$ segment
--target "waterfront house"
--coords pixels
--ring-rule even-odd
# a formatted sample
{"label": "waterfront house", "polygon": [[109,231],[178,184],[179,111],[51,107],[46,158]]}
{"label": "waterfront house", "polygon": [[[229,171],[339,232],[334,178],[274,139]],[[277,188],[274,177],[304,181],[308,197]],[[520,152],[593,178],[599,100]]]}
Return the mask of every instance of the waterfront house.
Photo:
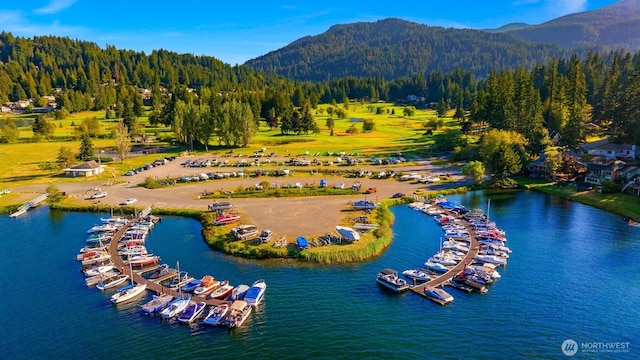
{"label": "waterfront house", "polygon": [[64,170],[65,176],[74,177],[89,177],[97,175],[103,172],[105,166],[100,164],[93,160],[68,168]]}
{"label": "waterfront house", "polygon": [[620,174],[624,185],[621,192],[625,193],[630,193],[636,195],[640,195],[640,167],[636,166],[627,166],[622,170]]}
{"label": "waterfront house", "polygon": [[596,156],[601,156],[629,162],[637,160],[637,149],[636,145],[632,144],[621,144],[607,143],[592,149],[587,152],[590,154]]}
{"label": "waterfront house", "polygon": [[627,164],[623,161],[613,158],[601,156],[595,156],[587,166],[587,173],[585,177],[585,182],[588,183],[598,185],[605,181],[614,181],[620,177],[620,173]]}

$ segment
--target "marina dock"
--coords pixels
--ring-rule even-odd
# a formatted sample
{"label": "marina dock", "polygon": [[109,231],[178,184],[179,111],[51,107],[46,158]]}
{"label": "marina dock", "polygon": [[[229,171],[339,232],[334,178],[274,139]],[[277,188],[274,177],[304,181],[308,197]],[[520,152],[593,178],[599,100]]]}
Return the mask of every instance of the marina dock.
{"label": "marina dock", "polygon": [[479,251],[479,244],[477,240],[476,233],[469,225],[469,223],[463,219],[462,223],[463,225],[470,235],[469,240],[470,244],[468,253],[465,256],[459,263],[443,274],[431,280],[411,287],[410,290],[424,297],[427,297],[425,293],[425,288],[430,287],[438,287],[446,285],[449,285],[450,282],[456,275],[465,270],[466,266],[471,264]]}
{"label": "marina dock", "polygon": [[[168,294],[174,297],[178,297],[182,294],[177,290],[173,290],[163,286],[157,282],[148,280],[142,276],[142,272],[138,271],[131,272],[128,266],[126,266],[124,261],[118,254],[118,242],[137,219],[135,219],[128,222],[115,233],[111,242],[110,242],[108,250],[115,268],[120,270],[120,272],[129,275],[136,284],[146,284],[146,289],[154,292],[158,294]],[[208,305],[213,305],[217,306],[223,304],[230,304],[230,302],[228,301],[216,299],[207,299],[206,296],[199,296],[191,295],[191,301],[203,301]],[[140,215],[141,218],[149,214],[150,210],[145,209]]]}

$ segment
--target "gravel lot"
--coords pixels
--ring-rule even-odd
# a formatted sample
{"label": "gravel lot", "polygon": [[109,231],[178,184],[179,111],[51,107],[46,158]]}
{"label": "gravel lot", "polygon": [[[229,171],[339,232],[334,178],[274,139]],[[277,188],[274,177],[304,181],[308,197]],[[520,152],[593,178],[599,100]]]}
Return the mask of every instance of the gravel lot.
{"label": "gravel lot", "polygon": [[[88,203],[97,201],[87,199],[93,189],[98,188],[108,192],[108,196],[99,200],[103,204],[117,205],[129,198],[137,198],[136,207],[154,206],[170,208],[185,208],[205,210],[212,201],[198,198],[203,191],[232,190],[254,186],[261,181],[267,180],[280,186],[298,183],[313,183],[318,184],[321,179],[326,179],[329,187],[343,181],[347,187],[357,181],[361,182],[363,190],[373,186],[377,189],[377,193],[367,195],[282,198],[231,199],[234,209],[240,213],[242,223],[270,229],[274,232],[274,238],[285,236],[291,241],[300,235],[311,236],[333,232],[344,216],[352,201],[367,199],[373,201],[390,197],[397,192],[409,194],[419,189],[431,189],[444,186],[451,187],[468,182],[462,178],[459,168],[443,168],[431,166],[428,160],[422,161],[416,165],[387,167],[383,166],[358,166],[344,169],[349,170],[362,169],[366,171],[371,170],[373,174],[390,169],[407,173],[432,174],[449,173],[456,183],[441,184],[417,184],[407,181],[402,182],[394,179],[347,178],[343,177],[320,175],[299,177],[295,176],[295,170],[304,168],[288,167],[294,173],[289,177],[233,178],[188,183],[161,189],[150,190],[136,186],[149,176],[161,179],[219,171],[239,171],[239,167],[188,168],[180,165],[191,157],[183,157],[132,176],[122,176],[117,179],[127,182],[113,185],[89,181],[81,183],[59,184],[61,190]],[[23,193],[26,200],[33,196],[32,192],[44,192],[45,185],[14,188],[14,191]],[[253,172],[256,168],[244,168],[245,172]],[[271,165],[264,169],[273,170],[275,166]],[[231,162],[235,162],[235,158],[227,158]]]}

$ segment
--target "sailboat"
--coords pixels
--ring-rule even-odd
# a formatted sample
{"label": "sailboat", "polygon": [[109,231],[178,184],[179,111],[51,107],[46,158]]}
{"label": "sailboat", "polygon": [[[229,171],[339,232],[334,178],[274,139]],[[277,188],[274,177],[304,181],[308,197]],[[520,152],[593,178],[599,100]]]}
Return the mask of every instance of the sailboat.
{"label": "sailboat", "polygon": [[[165,319],[169,319],[174,317],[180,314],[188,307],[190,302],[191,296],[189,293],[186,298],[182,299],[182,286],[178,286],[178,296],[167,305],[167,307],[162,310],[159,314]],[[177,266],[178,274],[179,272],[179,263],[178,261]]]}
{"label": "sailboat", "polygon": [[140,284],[135,284],[133,277],[133,272],[130,263],[130,273],[131,283],[124,287],[118,289],[117,293],[111,296],[110,300],[112,304],[117,304],[125,302],[135,298],[146,290],[146,283]]}

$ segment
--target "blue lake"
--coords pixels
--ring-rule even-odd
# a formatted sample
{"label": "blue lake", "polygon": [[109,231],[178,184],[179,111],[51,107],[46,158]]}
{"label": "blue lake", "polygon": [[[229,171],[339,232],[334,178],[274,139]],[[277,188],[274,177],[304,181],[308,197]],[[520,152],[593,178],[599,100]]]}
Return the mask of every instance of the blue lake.
{"label": "blue lake", "polygon": [[[179,260],[181,269],[198,278],[208,273],[236,284],[247,284],[264,277],[268,286],[265,300],[239,330],[170,324],[138,314],[138,307],[149,298],[116,307],[107,301],[111,293],[85,287],[75,256],[84,243],[87,229],[98,222],[102,214],[66,213],[40,207],[17,219],[0,218],[0,262],[5,280],[0,282],[3,298],[0,308],[1,359],[81,358],[85,359],[148,358],[248,358],[273,359],[330,358],[366,359],[377,358],[533,358],[564,357],[560,346],[565,339],[574,339],[578,344],[598,342],[629,342],[628,353],[579,353],[577,357],[637,358],[640,354],[640,277],[638,273],[640,253],[640,228],[629,227],[620,217],[590,207],[532,192],[491,194],[490,218],[507,232],[508,246],[514,251],[506,268],[500,268],[501,277],[484,295],[447,290],[455,297],[455,303],[442,307],[412,293],[398,295],[387,292],[375,283],[375,273],[388,266],[400,271],[421,266],[425,259],[437,251],[442,231],[429,217],[404,206],[395,207],[394,242],[380,257],[364,263],[326,266],[289,261],[258,261],[238,259],[211,251],[201,239],[199,222],[185,218],[164,217],[149,236],[147,247],[173,267]],[[479,191],[450,197],[454,202],[486,211],[488,196]]]}

